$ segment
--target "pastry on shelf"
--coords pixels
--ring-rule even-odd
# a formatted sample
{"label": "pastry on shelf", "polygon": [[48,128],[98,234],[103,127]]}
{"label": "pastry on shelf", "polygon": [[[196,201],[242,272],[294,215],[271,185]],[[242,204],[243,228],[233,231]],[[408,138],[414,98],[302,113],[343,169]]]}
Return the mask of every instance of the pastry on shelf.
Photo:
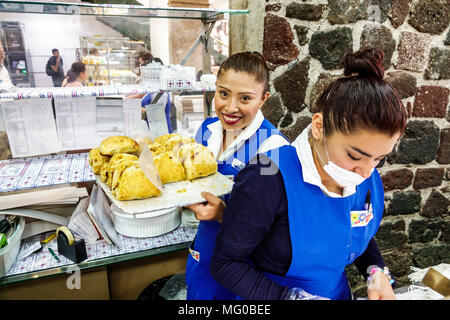
{"label": "pastry on shelf", "polygon": [[118,153],[135,153],[138,151],[139,147],[138,143],[134,140],[128,137],[124,136],[112,136],[103,140],[100,145],[100,153],[103,155],[111,155]]}
{"label": "pastry on shelf", "polygon": [[110,157],[101,155],[98,147],[95,148],[91,149],[89,153],[89,163],[91,167],[94,174],[99,174],[101,171],[102,164]]}
{"label": "pastry on shelf", "polygon": [[152,184],[138,165],[132,165],[123,170],[120,175],[118,184],[114,190],[115,197],[119,200],[127,200],[140,199],[158,196],[161,194],[161,191]]}
{"label": "pastry on shelf", "polygon": [[186,173],[184,168],[179,158],[170,152],[164,152],[154,157],[154,164],[159,174],[162,184],[179,181],[186,180]]}

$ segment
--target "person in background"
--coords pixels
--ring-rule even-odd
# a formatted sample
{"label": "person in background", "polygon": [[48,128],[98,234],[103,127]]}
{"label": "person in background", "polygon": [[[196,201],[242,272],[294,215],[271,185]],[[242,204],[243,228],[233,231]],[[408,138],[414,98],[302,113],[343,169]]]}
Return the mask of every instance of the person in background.
{"label": "person in background", "polygon": [[11,81],[8,70],[7,69],[4,64],[5,54],[4,48],[3,47],[0,42],[0,92],[7,92],[14,91],[17,89],[16,88]]}
{"label": "person in background", "polygon": [[382,50],[370,48],[344,55],[344,75],[327,86],[318,100],[319,112],[313,115],[311,123],[290,146],[283,146],[271,155],[261,155],[239,172],[223,215],[223,222],[216,239],[216,244],[211,262],[211,275],[222,285],[242,299],[254,299],[319,300],[323,299],[342,300],[353,298],[345,272],[346,266],[354,262],[357,268],[368,280],[367,288],[368,300],[396,299],[393,290],[394,280],[386,267],[374,238],[380,224],[384,209],[384,191],[381,178],[375,167],[391,152],[406,128],[407,115],[401,99],[393,87],[383,80],[384,73],[383,62],[384,54]]}
{"label": "person in background", "polygon": [[85,81],[88,79],[88,73],[85,64],[81,62],[74,62],[71,67],[72,68],[68,71],[67,75],[62,84],[62,87],[76,87],[83,86]]}
{"label": "person in background", "polygon": [[151,62],[153,58],[153,55],[148,51],[140,51],[138,55],[138,58],[139,66],[144,66]]}
{"label": "person in background", "polygon": [[59,49],[53,49],[52,51],[52,55],[48,60],[46,67],[46,74],[50,76],[51,76],[53,83],[54,87],[61,87],[64,79],[64,77],[63,60],[59,53]]}
{"label": "person in background", "polygon": [[[231,56],[222,63],[218,72],[214,100],[214,106],[217,117],[207,118],[200,127],[195,137],[196,141],[208,147],[214,155],[218,163],[218,171],[233,180],[242,168],[259,152],[266,152],[284,145],[288,145],[289,141],[265,118],[260,110],[270,95],[269,88],[269,71],[264,57],[259,52],[241,52]],[[187,300],[225,300],[234,299],[235,295],[212,277],[210,271],[210,265],[216,237],[221,226],[222,213],[229,196],[224,196],[224,201],[210,193],[206,192],[201,194],[207,202],[193,205],[188,207],[200,221],[196,236],[189,248],[190,254],[187,259],[186,270]]]}

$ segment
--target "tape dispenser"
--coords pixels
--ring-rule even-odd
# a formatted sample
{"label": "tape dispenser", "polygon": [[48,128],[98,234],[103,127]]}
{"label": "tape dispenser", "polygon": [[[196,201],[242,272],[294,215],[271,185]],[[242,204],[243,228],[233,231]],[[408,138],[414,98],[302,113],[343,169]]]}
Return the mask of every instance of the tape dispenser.
{"label": "tape dispenser", "polygon": [[58,251],[59,253],[75,263],[79,263],[87,259],[87,255],[85,243],[84,239],[82,239],[75,241],[74,237],[68,228],[63,226],[56,230],[57,235],[57,239]]}

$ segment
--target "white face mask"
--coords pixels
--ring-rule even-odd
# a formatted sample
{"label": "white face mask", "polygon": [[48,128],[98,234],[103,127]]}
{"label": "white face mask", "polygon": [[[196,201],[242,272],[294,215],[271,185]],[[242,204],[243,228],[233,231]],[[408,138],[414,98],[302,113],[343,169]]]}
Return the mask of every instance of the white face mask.
{"label": "white face mask", "polygon": [[[328,152],[326,144],[326,139],[324,135],[325,143],[325,148],[327,155],[328,159],[328,163],[323,167],[324,171],[339,185],[343,187],[354,187],[362,183],[366,179],[358,174],[354,172],[341,168],[331,161]],[[325,164],[318,151],[315,145],[314,138],[313,139],[313,144],[316,151],[321,161]],[[372,167],[372,171],[374,170]]]}

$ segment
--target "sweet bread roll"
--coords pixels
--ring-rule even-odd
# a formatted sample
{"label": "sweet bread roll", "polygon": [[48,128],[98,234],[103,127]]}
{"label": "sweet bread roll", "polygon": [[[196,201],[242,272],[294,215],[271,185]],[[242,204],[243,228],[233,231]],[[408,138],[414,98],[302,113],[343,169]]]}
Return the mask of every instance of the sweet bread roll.
{"label": "sweet bread roll", "polygon": [[114,172],[120,162],[127,160],[138,160],[138,157],[134,155],[128,154],[114,154],[111,158],[109,162],[108,168],[107,185],[111,188]]}
{"label": "sweet bread roll", "polygon": [[165,152],[165,149],[163,145],[162,145],[158,142],[153,142],[153,143],[149,145],[149,148],[152,153],[153,156],[155,156],[164,152]]}
{"label": "sweet bread roll", "polygon": [[139,165],[137,160],[124,160],[118,164],[114,172],[114,174],[112,178],[111,187],[110,187],[113,192],[115,188],[116,188],[119,182],[121,175],[125,169],[131,166],[137,166]]}
{"label": "sweet bread roll", "polygon": [[118,185],[114,190],[114,194],[118,200],[126,200],[141,199],[160,195],[161,191],[153,185],[150,181],[145,175],[143,171],[137,166],[130,166],[123,171],[120,176]]}
{"label": "sweet bread roll", "polygon": [[217,172],[218,166],[213,154],[209,149],[202,145],[197,143],[189,143],[183,145],[180,149],[178,153],[185,169],[187,178],[189,180],[210,175]]}
{"label": "sweet bread roll", "polygon": [[101,168],[104,161],[105,161],[110,157],[101,155],[98,147],[90,150],[89,155],[89,163],[91,167],[94,174],[98,174],[101,172]]}
{"label": "sweet bread roll", "polygon": [[153,142],[150,138],[145,137],[138,139],[137,140],[138,144],[139,144],[138,151],[136,152],[139,157],[142,151],[142,148],[140,144],[139,143],[142,142],[145,144],[143,145],[148,145],[148,146],[152,144]]}
{"label": "sweet bread roll", "polygon": [[108,170],[110,159],[110,157],[106,157],[108,158],[102,163],[100,174],[102,182],[106,182],[108,178]]}
{"label": "sweet bread roll", "polygon": [[179,158],[173,154],[169,152],[165,152],[155,156],[154,161],[155,167],[157,168],[162,184],[179,181],[186,180],[186,173],[184,168]]}
{"label": "sweet bread roll", "polygon": [[165,141],[164,148],[167,151],[176,153],[177,152],[179,147],[184,144],[189,143],[196,142],[192,138],[179,136],[174,136]]}
{"label": "sweet bread roll", "polygon": [[128,137],[124,136],[112,136],[103,140],[100,145],[100,153],[103,155],[111,155],[118,153],[134,153],[138,151],[139,147],[138,143],[134,140]]}
{"label": "sweet bread roll", "polygon": [[162,145],[163,146],[165,145],[166,141],[174,137],[181,137],[181,135],[177,133],[173,133],[169,134],[166,134],[156,138],[152,141],[155,143],[156,142]]}

